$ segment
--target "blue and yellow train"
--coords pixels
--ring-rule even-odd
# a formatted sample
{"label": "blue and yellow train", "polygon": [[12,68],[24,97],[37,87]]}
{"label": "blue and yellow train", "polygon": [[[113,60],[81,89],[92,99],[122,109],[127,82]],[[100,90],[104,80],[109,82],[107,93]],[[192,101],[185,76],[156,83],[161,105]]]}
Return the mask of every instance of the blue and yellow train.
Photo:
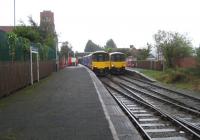
{"label": "blue and yellow train", "polygon": [[110,73],[113,74],[123,74],[125,71],[126,63],[125,58],[125,54],[120,52],[114,52],[109,54],[110,66]]}
{"label": "blue and yellow train", "polygon": [[126,64],[125,59],[125,54],[120,52],[116,52],[110,53],[110,54],[104,51],[97,51],[83,57],[81,61],[83,65],[84,65],[90,68],[95,74],[100,75],[107,75],[108,73],[115,74],[122,74],[124,73]]}
{"label": "blue and yellow train", "polygon": [[110,63],[109,60],[109,53],[108,53],[104,51],[98,51],[94,52],[88,55],[83,57],[82,62],[82,64],[90,68],[95,74],[100,75],[107,75],[109,72]]}

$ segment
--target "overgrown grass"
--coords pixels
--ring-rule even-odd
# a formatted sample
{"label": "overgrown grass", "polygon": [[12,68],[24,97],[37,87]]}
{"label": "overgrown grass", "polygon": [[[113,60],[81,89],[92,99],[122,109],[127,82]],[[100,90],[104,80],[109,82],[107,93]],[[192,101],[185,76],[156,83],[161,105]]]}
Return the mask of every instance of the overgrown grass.
{"label": "overgrown grass", "polygon": [[172,84],[176,87],[178,88],[185,89],[193,90],[199,92],[200,92],[200,70],[192,68],[188,69],[183,69],[178,68],[174,69],[168,69],[163,72],[161,71],[149,70],[139,69],[140,72],[163,83],[168,84]]}
{"label": "overgrown grass", "polygon": [[148,76],[157,80],[157,79],[163,75],[163,72],[161,71],[147,70],[143,69],[139,69],[137,70],[144,74]]}

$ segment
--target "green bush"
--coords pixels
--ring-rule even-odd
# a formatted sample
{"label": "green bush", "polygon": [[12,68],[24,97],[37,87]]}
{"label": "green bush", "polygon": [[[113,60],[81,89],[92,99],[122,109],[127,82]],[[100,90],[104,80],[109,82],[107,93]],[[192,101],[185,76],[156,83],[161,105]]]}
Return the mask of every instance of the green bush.
{"label": "green bush", "polygon": [[199,68],[183,68],[179,70],[188,75],[194,76],[196,76],[200,77],[200,72]]}
{"label": "green bush", "polygon": [[167,69],[162,76],[161,76],[157,79],[160,80],[166,83],[172,83],[181,82],[185,82],[189,80],[190,79],[188,75],[182,71],[178,69]]}

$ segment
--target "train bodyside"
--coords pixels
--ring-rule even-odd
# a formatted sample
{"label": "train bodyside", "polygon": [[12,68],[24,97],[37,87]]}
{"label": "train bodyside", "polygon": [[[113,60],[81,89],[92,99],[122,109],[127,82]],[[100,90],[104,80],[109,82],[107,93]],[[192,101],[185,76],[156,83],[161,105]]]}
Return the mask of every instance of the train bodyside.
{"label": "train bodyside", "polygon": [[91,55],[86,55],[88,56],[84,56],[82,59],[82,64],[88,67],[89,68],[91,68]]}
{"label": "train bodyside", "polygon": [[125,59],[125,54],[120,52],[114,52],[109,54],[110,64],[110,73],[115,74],[123,74],[125,71],[126,62]]}

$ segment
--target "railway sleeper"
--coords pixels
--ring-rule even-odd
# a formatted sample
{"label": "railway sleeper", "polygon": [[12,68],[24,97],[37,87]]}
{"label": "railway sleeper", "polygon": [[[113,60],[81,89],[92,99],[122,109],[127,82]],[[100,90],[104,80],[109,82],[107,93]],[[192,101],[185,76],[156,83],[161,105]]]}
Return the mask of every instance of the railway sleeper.
{"label": "railway sleeper", "polygon": [[169,137],[157,138],[152,138],[152,140],[187,140],[185,137],[177,136],[173,137]]}
{"label": "railway sleeper", "polygon": [[146,131],[148,130],[145,130],[152,139],[155,138],[159,138],[159,140],[162,138],[167,138],[169,140],[169,139],[171,140],[171,138],[179,137],[186,138],[186,136],[184,132],[183,131],[179,131],[179,132],[174,129],[149,129],[151,130]]}
{"label": "railway sleeper", "polygon": [[146,125],[148,124],[144,125],[140,125],[146,130],[147,129],[164,129],[173,128],[173,126],[165,124],[153,123],[155,124],[150,124]]}

